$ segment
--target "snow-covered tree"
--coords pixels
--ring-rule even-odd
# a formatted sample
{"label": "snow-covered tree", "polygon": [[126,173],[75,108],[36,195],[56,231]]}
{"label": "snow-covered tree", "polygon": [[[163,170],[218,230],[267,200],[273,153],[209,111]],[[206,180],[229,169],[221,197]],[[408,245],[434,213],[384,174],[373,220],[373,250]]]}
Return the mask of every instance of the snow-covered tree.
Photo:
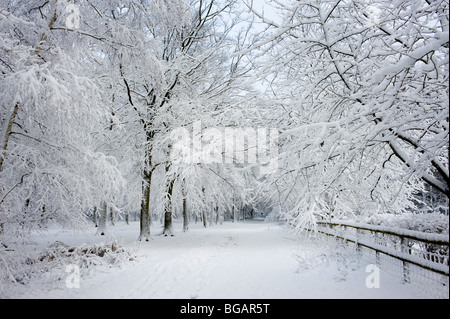
{"label": "snow-covered tree", "polygon": [[[134,122],[144,137],[142,167],[143,180],[141,214],[141,240],[149,240],[151,215],[164,216],[165,223],[164,232],[170,233],[171,224],[173,188],[178,186],[178,180],[187,179],[181,166],[173,165],[170,159],[171,149],[170,134],[178,128],[188,126],[199,120],[210,127],[220,125],[217,114],[224,113],[229,105],[237,102],[233,95],[237,93],[238,82],[246,71],[241,65],[250,61],[244,61],[241,55],[232,56],[239,46],[248,41],[244,32],[245,28],[239,25],[241,20],[235,8],[235,1],[192,1],[188,2],[180,0],[170,4],[175,10],[168,9],[168,3],[158,1],[143,3],[130,2],[123,19],[123,24],[132,24],[138,32],[132,36],[142,43],[137,49],[124,48],[117,54],[116,67],[122,88],[121,93],[114,91],[116,97],[127,108],[127,112],[134,112]],[[188,169],[184,172],[199,174],[198,170]],[[187,193],[202,197],[202,192]],[[209,169],[202,176],[213,175]],[[188,195],[191,202],[198,202],[197,200]],[[152,187],[152,183],[161,187]],[[232,36],[233,31],[239,36]]]}
{"label": "snow-covered tree", "polygon": [[2,152],[0,158],[0,249],[2,278],[8,262],[3,256],[3,249],[13,247],[33,229],[46,227],[49,222],[57,222],[71,228],[79,228],[86,225],[86,213],[100,202],[113,206],[121,194],[124,182],[116,159],[96,149],[105,125],[112,119],[106,97],[99,81],[90,75],[91,65],[82,48],[89,48],[89,37],[60,29],[73,28],[78,21],[78,12],[67,10],[69,3],[54,0],[44,2],[38,1],[23,3],[1,1],[0,14],[1,35],[0,41],[1,76],[0,81],[0,119]]}
{"label": "snow-covered tree", "polygon": [[426,184],[449,198],[448,127],[448,3],[444,1],[330,1],[272,1],[273,6],[279,14],[280,19],[269,19],[255,9],[253,11],[267,26],[265,38],[256,45],[261,52],[260,75],[265,77],[269,90],[280,106],[276,115],[284,120],[280,124],[280,170],[269,182],[270,189],[276,188],[282,214],[290,223],[302,225],[312,223],[321,216],[353,217],[359,214],[368,206],[392,212],[401,212],[415,207],[415,193],[423,191]]}

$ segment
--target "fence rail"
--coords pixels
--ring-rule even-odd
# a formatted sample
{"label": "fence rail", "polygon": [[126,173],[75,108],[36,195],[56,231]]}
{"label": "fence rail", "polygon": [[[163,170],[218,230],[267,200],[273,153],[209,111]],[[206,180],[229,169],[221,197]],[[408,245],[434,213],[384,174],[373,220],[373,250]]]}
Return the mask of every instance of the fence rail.
{"label": "fence rail", "polygon": [[315,231],[355,245],[358,251],[365,250],[365,259],[371,259],[385,269],[392,268],[390,272],[401,277],[402,282],[416,285],[423,289],[427,287],[432,296],[449,298],[449,235],[425,233],[403,229],[342,221],[318,221]]}

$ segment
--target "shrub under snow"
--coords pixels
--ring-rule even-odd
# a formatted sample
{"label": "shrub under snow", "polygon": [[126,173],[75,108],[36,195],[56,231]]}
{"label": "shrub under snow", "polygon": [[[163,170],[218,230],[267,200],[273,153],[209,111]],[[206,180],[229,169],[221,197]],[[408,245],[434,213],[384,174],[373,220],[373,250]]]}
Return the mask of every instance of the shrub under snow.
{"label": "shrub under snow", "polygon": [[[76,265],[80,268],[80,277],[86,276],[94,267],[101,266],[118,266],[122,263],[135,260],[136,256],[119,245],[114,238],[110,243],[93,245],[69,246],[61,242],[57,241],[35,256],[21,257],[9,258],[8,253],[15,253],[12,251],[3,251],[3,263],[0,262],[0,282],[13,282],[25,285],[34,278],[49,276],[55,280],[62,280],[63,278],[57,274],[62,273],[67,276],[63,268],[68,265]],[[0,285],[0,293],[2,289],[4,285]],[[22,262],[18,260],[22,258]]]}

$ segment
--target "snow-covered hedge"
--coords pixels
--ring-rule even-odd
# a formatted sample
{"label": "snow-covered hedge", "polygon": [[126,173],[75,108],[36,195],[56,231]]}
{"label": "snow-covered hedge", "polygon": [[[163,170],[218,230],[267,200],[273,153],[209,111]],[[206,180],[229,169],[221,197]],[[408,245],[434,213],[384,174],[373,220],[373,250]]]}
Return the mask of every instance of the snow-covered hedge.
{"label": "snow-covered hedge", "polygon": [[449,216],[438,213],[405,213],[401,214],[375,214],[367,217],[360,222],[380,226],[397,227],[412,230],[428,233],[449,234]]}

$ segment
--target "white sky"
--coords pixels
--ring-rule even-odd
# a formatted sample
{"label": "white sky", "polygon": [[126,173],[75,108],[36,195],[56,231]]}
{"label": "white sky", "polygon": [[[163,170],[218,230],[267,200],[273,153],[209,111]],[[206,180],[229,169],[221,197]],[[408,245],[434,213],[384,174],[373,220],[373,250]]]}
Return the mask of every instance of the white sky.
{"label": "white sky", "polygon": [[278,16],[273,8],[273,5],[270,4],[271,0],[241,0],[251,6],[253,10],[257,12],[266,18],[270,20],[275,21],[279,19],[279,16]]}

